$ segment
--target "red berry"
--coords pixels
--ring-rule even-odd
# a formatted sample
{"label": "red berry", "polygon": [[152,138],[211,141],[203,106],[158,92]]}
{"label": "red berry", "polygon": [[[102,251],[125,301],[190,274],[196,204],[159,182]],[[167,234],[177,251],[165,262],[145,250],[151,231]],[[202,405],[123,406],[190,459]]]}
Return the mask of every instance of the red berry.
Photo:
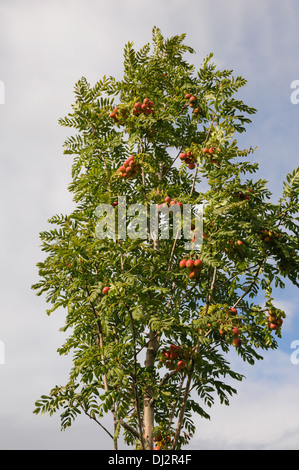
{"label": "red berry", "polygon": [[241,344],[241,339],[238,337],[233,340],[233,344],[235,347],[239,347]]}
{"label": "red berry", "polygon": [[182,259],[184,260],[181,260],[179,264],[180,268],[185,268],[187,260],[186,259]]}
{"label": "red berry", "polygon": [[199,269],[198,268],[194,268],[189,274],[189,278],[192,279],[197,278]]}
{"label": "red berry", "polygon": [[194,266],[194,261],[191,259],[189,259],[186,263],[186,267],[189,268]]}
{"label": "red berry", "polygon": [[103,294],[107,294],[110,289],[111,288],[107,286],[103,288],[102,292]]}
{"label": "red berry", "polygon": [[171,360],[179,358],[178,357],[178,352],[171,352],[169,357],[170,357]]}
{"label": "red berry", "polygon": [[233,332],[237,337],[239,334],[239,329],[238,328],[234,326],[232,330],[233,330]]}
{"label": "red berry", "polygon": [[179,371],[184,368],[185,368],[186,364],[185,361],[181,360],[179,361],[178,361],[177,365],[176,370]]}
{"label": "red berry", "polygon": [[196,266],[197,267],[202,265],[202,261],[200,259],[196,259],[194,262],[194,266]]}

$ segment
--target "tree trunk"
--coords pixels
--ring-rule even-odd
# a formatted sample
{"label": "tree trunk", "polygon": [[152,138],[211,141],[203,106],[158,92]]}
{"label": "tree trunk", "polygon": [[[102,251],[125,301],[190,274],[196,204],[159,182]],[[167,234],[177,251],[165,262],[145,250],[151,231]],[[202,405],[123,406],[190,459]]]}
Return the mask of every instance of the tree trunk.
{"label": "tree trunk", "polygon": [[[153,450],[153,439],[154,417],[154,408],[153,391],[151,387],[146,387],[144,392],[143,407],[144,405],[143,420],[144,442],[144,450]],[[158,347],[157,333],[150,328],[149,337],[149,341],[148,348],[146,353],[145,366],[147,367],[154,366],[156,356]]]}

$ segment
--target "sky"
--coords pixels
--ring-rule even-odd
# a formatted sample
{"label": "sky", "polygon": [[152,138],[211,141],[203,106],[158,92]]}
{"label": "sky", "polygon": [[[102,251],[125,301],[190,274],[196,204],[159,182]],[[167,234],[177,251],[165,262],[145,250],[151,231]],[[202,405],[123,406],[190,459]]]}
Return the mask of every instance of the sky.
{"label": "sky", "polygon": [[[67,381],[71,358],[58,356],[57,349],[63,344],[64,336],[58,329],[64,324],[64,314],[60,311],[50,317],[44,313],[47,307],[45,298],[37,297],[30,287],[38,279],[36,263],[42,259],[39,233],[48,227],[47,220],[54,214],[69,213],[74,205],[67,189],[70,179],[71,158],[63,155],[63,143],[70,130],[59,127],[58,119],[67,115],[74,100],[73,86],[83,75],[92,85],[104,75],[121,77],[124,45],[133,40],[136,50],[151,41],[152,28],[157,25],[165,37],[186,33],[185,42],[197,52],[189,58],[197,68],[208,53],[213,52],[216,65],[231,70],[247,79],[248,83],[241,93],[246,103],[258,110],[245,134],[240,137],[240,147],[258,147],[253,159],[259,163],[258,177],[266,179],[274,201],[280,197],[284,176],[298,166],[299,128],[299,105],[291,101],[291,83],[299,78],[299,33],[298,29],[299,3],[295,0],[250,0],[215,0],[208,2],[201,0],[85,0],[16,0],[10,1],[0,0],[0,207],[1,214],[0,245],[1,268],[0,273],[1,298],[0,309],[0,450],[95,450],[112,449],[111,439],[94,423],[82,415],[68,431],[60,432],[60,416],[33,416],[34,402],[52,388]],[[231,360],[236,370],[246,376],[228,407],[217,403],[210,411],[211,421],[196,418],[197,430],[190,444],[189,449],[265,450],[278,449],[299,449],[299,322],[298,289],[287,283],[284,290],[275,292],[276,305],[286,310],[287,315],[278,349],[270,352],[253,367],[242,362],[237,355],[232,355]],[[111,418],[103,422],[111,429]]]}

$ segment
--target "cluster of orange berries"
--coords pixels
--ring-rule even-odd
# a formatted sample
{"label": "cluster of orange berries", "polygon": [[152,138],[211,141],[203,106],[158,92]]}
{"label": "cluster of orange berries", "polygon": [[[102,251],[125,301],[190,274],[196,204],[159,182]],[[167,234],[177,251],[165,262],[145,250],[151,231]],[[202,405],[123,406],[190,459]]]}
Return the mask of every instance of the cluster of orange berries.
{"label": "cluster of orange berries", "polygon": [[194,169],[196,165],[195,164],[197,161],[196,156],[190,151],[179,154],[179,158],[186,164],[187,164],[189,169]]}
{"label": "cluster of orange berries", "polygon": [[134,116],[138,116],[141,114],[147,115],[154,114],[155,114],[155,110],[153,109],[154,105],[153,101],[152,101],[148,98],[144,98],[143,103],[137,102],[134,104],[133,113]]}
{"label": "cluster of orange berries", "polygon": [[118,170],[120,179],[121,178],[133,178],[137,176],[137,175],[141,173],[141,169],[140,165],[135,162],[135,156],[132,155],[128,157],[128,158],[122,165]]}
{"label": "cluster of orange berries", "polygon": [[119,110],[118,107],[115,107],[111,113],[109,115],[115,123],[120,124],[124,124],[124,120],[128,118],[129,116],[129,112],[128,114],[127,110]]}
{"label": "cluster of orange berries", "polygon": [[[235,337],[234,338],[232,342],[232,343],[235,347],[239,347],[242,343],[242,341],[240,337],[240,331],[237,326],[232,326],[231,329],[232,332]],[[230,313],[234,315],[237,315],[237,309],[233,307],[230,308]],[[237,321],[232,319],[228,322],[231,326],[232,322]],[[220,328],[219,332],[222,336],[224,333],[222,329],[221,330]]]}
{"label": "cluster of orange berries", "polygon": [[[148,115],[157,113],[154,109],[154,103],[148,98],[144,98],[143,103],[137,102],[135,104],[132,112],[134,116],[138,116],[141,114]],[[130,116],[130,111],[127,107],[120,105],[118,108],[117,105],[109,115],[112,120],[117,124],[124,124],[124,121]]]}
{"label": "cluster of orange berries", "polygon": [[218,153],[220,152],[220,148],[216,149],[213,147],[208,147],[210,148],[204,147],[202,150],[202,151],[204,155],[209,157],[209,159],[210,163],[214,163],[218,164],[219,162],[219,161],[216,154],[215,156],[216,151]]}
{"label": "cluster of orange berries", "polygon": [[283,320],[278,312],[274,310],[269,310],[268,313],[269,313],[268,320],[268,326],[270,330],[278,330],[281,326],[283,322]]}
{"label": "cluster of orange berries", "polygon": [[192,279],[197,278],[199,274],[202,267],[202,262],[200,259],[196,259],[194,260],[190,258],[191,259],[182,259],[179,264],[180,268],[184,269],[187,268],[191,271],[189,273],[189,278]]}
{"label": "cluster of orange berries", "polygon": [[224,247],[224,249],[230,259],[234,259],[235,256],[243,260],[246,255],[245,245],[243,241],[241,240],[230,240],[228,241],[227,242],[228,247]]}
{"label": "cluster of orange berries", "polygon": [[[238,192],[237,195],[237,196],[241,201],[246,200],[250,200],[250,198],[249,194],[246,194],[242,192]],[[253,193],[253,190],[252,189],[248,189],[249,192],[252,193]]]}
{"label": "cluster of orange berries", "polygon": [[183,203],[182,202],[173,200],[170,196],[166,196],[164,199],[164,202],[162,204],[158,204],[157,207],[159,209],[170,206],[175,205],[180,205],[178,206],[183,207]]}
{"label": "cluster of orange berries", "polygon": [[193,107],[193,114],[202,114],[202,110],[201,109],[198,105],[198,98],[195,96],[189,93],[188,93],[186,94],[185,95],[185,99],[189,100],[189,105],[192,109]]}
{"label": "cluster of orange berries", "polygon": [[172,438],[169,434],[165,436],[163,436],[162,432],[158,432],[154,437],[153,439],[156,444],[155,445],[154,450],[161,450],[169,447],[170,442],[171,444]]}
{"label": "cluster of orange berries", "polygon": [[[227,313],[227,316],[225,320],[219,318],[217,321],[218,325],[220,322],[220,326],[218,329],[220,336],[224,338],[226,335],[233,336],[232,345],[237,348],[241,346],[242,342],[240,335],[241,333],[238,327],[241,323],[240,319],[238,317],[238,313],[236,307],[230,307]],[[211,327],[211,323],[207,323],[207,327]]]}
{"label": "cluster of orange berries", "polygon": [[266,243],[271,243],[276,238],[281,238],[281,233],[276,233],[276,232],[272,230],[262,229],[260,234],[260,238]]}
{"label": "cluster of orange berries", "polygon": [[190,357],[190,352],[187,348],[183,348],[174,344],[171,344],[169,348],[170,349],[163,349],[162,354],[162,361],[169,370],[175,370],[178,372],[182,371],[186,366],[186,362],[184,361]]}

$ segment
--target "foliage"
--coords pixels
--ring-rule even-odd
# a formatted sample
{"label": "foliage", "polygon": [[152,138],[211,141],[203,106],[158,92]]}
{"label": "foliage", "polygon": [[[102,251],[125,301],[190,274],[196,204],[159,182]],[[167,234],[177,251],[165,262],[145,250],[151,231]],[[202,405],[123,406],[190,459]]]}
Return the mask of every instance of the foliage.
{"label": "foliage", "polygon": [[[158,28],[153,28],[152,47],[149,43],[136,52],[131,42],[125,46],[123,79],[105,76],[92,87],[83,76],[74,87],[75,101],[71,113],[59,121],[61,125],[75,129],[77,133],[66,140],[63,152],[73,157],[71,191],[77,208],[69,215],[55,215],[49,221],[55,228],[40,233],[45,260],[38,264],[40,281],[32,286],[38,295],[45,294],[50,305],[47,314],[63,307],[66,312],[64,331],[70,333],[58,354],[73,354],[73,365],[67,385],[54,387],[48,396],[44,395],[37,401],[35,413],[54,413],[61,409],[61,426],[66,430],[82,411],[106,430],[116,445],[119,434],[123,429],[125,442],[141,449],[152,449],[154,441],[159,448],[178,449],[187,444],[195,431],[193,413],[209,419],[208,409],[218,399],[225,405],[236,391],[230,384],[231,379],[239,381],[244,377],[232,370],[227,358],[231,350],[251,364],[262,358],[261,351],[276,347],[285,313],[273,305],[272,286],[283,288],[285,277],[298,286],[298,208],[299,168],[286,177],[281,198],[277,204],[273,203],[265,181],[253,179],[259,165],[250,161],[253,149],[239,149],[236,136],[244,131],[256,110],[235,97],[247,81],[230,70],[219,70],[212,62],[212,53],[205,58],[199,71],[184,58],[195,51],[184,44],[185,34],[165,39]],[[128,205],[142,204],[149,210],[150,204],[163,204],[166,197],[184,204],[204,204],[203,241],[201,248],[187,251],[184,238],[155,239],[129,238],[100,239],[96,236],[97,210],[100,203],[110,204],[117,221],[121,214],[116,203],[118,196],[125,196]],[[180,260],[200,258],[202,263],[195,278],[189,278],[190,270],[179,266]],[[112,412],[114,431],[104,428],[100,418]],[[119,171],[132,154],[136,172]],[[127,217],[127,228],[137,220],[134,213]],[[262,292],[265,300],[261,306],[253,302]],[[107,295],[102,293],[105,286],[110,288]],[[187,152],[194,159],[188,164]]]}

